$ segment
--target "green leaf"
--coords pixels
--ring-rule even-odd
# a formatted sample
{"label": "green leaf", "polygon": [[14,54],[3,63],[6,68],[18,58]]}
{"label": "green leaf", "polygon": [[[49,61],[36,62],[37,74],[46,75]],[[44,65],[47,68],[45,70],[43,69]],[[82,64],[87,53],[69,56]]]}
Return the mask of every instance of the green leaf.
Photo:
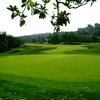
{"label": "green leaf", "polygon": [[25,21],[26,20],[22,19],[20,21],[20,26],[21,28],[24,24],[25,26]]}
{"label": "green leaf", "polygon": [[28,0],[22,0],[22,3],[26,2]]}
{"label": "green leaf", "polygon": [[21,7],[25,7],[27,5],[23,4],[22,3]]}
{"label": "green leaf", "polygon": [[34,6],[34,2],[31,0],[29,0],[30,4],[30,6]]}
{"label": "green leaf", "polygon": [[60,26],[57,26],[53,29],[57,32],[60,32]]}
{"label": "green leaf", "polygon": [[45,12],[40,12],[39,17],[41,19],[47,18],[46,17],[46,16]]}
{"label": "green leaf", "polygon": [[7,7],[8,10],[12,11],[10,7]]}
{"label": "green leaf", "polygon": [[45,3],[49,3],[51,1],[49,0],[41,0]]}
{"label": "green leaf", "polygon": [[18,9],[15,5],[13,8],[14,12],[15,11]]}
{"label": "green leaf", "polygon": [[57,4],[53,3],[54,7],[57,8]]}
{"label": "green leaf", "polygon": [[11,18],[14,19],[15,15],[14,17],[14,13],[12,13]]}
{"label": "green leaf", "polygon": [[36,3],[35,1],[33,6],[35,7],[39,5],[37,2]]}
{"label": "green leaf", "polygon": [[34,9],[33,14],[39,14],[40,12],[40,10],[38,9]]}
{"label": "green leaf", "polygon": [[9,9],[7,10],[14,11],[13,6],[11,5],[8,7],[6,8]]}
{"label": "green leaf", "polygon": [[27,10],[30,10],[30,5],[27,5]]}

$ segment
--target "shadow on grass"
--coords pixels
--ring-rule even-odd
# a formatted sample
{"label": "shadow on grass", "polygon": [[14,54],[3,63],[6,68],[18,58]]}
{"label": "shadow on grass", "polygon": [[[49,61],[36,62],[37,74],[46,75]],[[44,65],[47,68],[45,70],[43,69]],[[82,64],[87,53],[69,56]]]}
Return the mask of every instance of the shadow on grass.
{"label": "shadow on grass", "polygon": [[[0,74],[0,76],[2,76],[3,78],[3,76],[7,78],[7,79],[0,78],[0,98],[2,98],[4,100],[22,100],[20,99],[25,100],[100,100],[100,94],[99,96],[100,92],[100,88],[99,90],[99,91],[93,91],[97,88],[94,89],[94,87],[99,87],[100,82],[85,82],[87,83],[83,82],[69,82],[57,81],[53,81],[38,79],[31,78],[19,76],[10,75]],[[14,78],[18,78],[16,79],[23,81],[23,79],[29,80],[28,81],[28,83],[24,81],[25,82],[18,82],[17,80],[17,82],[13,80]],[[94,90],[90,89],[90,87],[93,87]],[[61,87],[61,84],[63,88],[59,88]],[[64,87],[69,87],[65,89]],[[10,79],[11,77],[12,79]],[[31,81],[33,82],[30,82]]]}
{"label": "shadow on grass", "polygon": [[17,55],[23,55],[36,54],[46,54],[46,52],[44,51],[53,50],[51,49],[56,49],[56,47],[43,46],[35,45],[30,46],[32,45],[25,45],[19,48],[16,48],[6,52],[2,53],[0,53],[0,59],[4,58],[3,57]]}
{"label": "shadow on grass", "polygon": [[71,51],[65,51],[62,53],[67,54],[89,54],[96,55],[100,55],[100,44],[90,44],[83,46],[83,47],[87,48],[83,50],[71,50],[73,51],[69,50]]}
{"label": "shadow on grass", "polygon": [[[29,54],[27,55],[32,54],[30,55],[35,54],[44,54],[48,53],[49,50],[52,50],[58,48],[54,46],[52,47],[53,46],[44,45],[34,44],[30,45],[26,44],[28,45],[24,45],[19,48],[13,49],[7,52],[0,54],[0,59],[6,56],[7,56],[11,55],[9,56],[13,55],[11,56],[16,55],[26,55]],[[86,54],[90,55],[88,54],[92,55],[90,54],[95,55],[100,55],[100,44],[98,43],[99,44],[93,43],[95,44],[87,44],[83,46],[85,49],[81,49],[77,50],[79,49],[75,50],[63,51],[63,54]]]}
{"label": "shadow on grass", "polygon": [[49,50],[56,49],[56,47],[50,47],[44,46],[34,45],[32,46],[23,46],[18,50],[16,50],[16,49],[9,52],[9,53],[22,54],[44,54],[45,51]]}

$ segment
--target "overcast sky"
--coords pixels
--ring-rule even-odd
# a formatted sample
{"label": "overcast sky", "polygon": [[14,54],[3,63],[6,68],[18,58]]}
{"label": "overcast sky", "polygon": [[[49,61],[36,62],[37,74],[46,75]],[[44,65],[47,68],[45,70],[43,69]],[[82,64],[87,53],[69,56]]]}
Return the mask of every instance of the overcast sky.
{"label": "overcast sky", "polygon": [[[5,31],[9,34],[14,36],[18,36],[34,34],[41,33],[49,32],[53,32],[53,28],[50,22],[49,23],[50,18],[48,16],[47,18],[43,20],[39,20],[37,16],[30,16],[27,18],[26,25],[24,27],[20,27],[19,24],[19,18],[17,18],[13,20],[10,18],[11,12],[6,9],[6,7],[7,7],[11,4],[16,5],[20,5],[20,1],[22,0],[0,0],[0,31]],[[71,22],[67,27],[63,27],[62,30],[63,31],[76,31],[77,29],[77,28],[81,27],[85,27],[89,24],[94,25],[94,23],[100,23],[100,0],[99,0],[91,7],[90,8],[90,4],[84,6],[77,9],[74,9],[70,11],[71,13],[70,18]]]}

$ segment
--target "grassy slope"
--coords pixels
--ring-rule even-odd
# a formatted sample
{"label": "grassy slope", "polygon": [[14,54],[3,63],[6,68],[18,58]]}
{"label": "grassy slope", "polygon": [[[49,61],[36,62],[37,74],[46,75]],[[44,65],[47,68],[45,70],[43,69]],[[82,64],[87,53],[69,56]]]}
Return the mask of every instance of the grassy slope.
{"label": "grassy slope", "polygon": [[[18,99],[25,98],[29,100],[33,100],[34,97],[35,99],[36,100],[40,100],[41,96],[44,100],[50,100],[54,97],[54,100],[60,100],[64,97],[64,100],[82,100],[95,100],[93,99],[99,100],[100,98],[99,94],[100,92],[100,86],[99,88],[100,80],[100,67],[99,58],[100,60],[99,52],[100,54],[99,48],[100,48],[99,44],[90,44],[86,46],[82,45],[74,45],[76,46],[70,45],[69,46],[63,45],[37,45],[29,44],[31,45],[26,45],[21,48],[19,52],[15,51],[10,51],[12,52],[16,52],[16,54],[20,54],[21,55],[16,55],[12,53],[11,54],[7,53],[0,56],[0,88],[1,86],[0,92],[0,96],[3,98],[7,98],[13,99],[17,98]],[[39,54],[37,55],[31,55],[33,54]]]}

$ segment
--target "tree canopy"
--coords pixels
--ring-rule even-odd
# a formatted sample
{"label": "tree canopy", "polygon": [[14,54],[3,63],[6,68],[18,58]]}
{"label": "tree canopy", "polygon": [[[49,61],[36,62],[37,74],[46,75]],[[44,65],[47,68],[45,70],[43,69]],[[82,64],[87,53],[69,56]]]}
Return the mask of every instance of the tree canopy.
{"label": "tree canopy", "polygon": [[17,37],[14,37],[6,34],[6,32],[0,32],[0,53],[3,52],[10,50],[12,48],[19,48],[21,46],[22,42],[22,40]]}
{"label": "tree canopy", "polygon": [[[11,5],[8,7],[6,8],[12,12],[11,17],[13,19],[18,16],[20,17],[20,26],[23,26],[25,23],[25,19],[27,16],[25,13],[26,10],[31,11],[31,15],[39,15],[40,20],[41,19],[45,19],[48,14],[51,18],[51,23],[54,27],[54,30],[57,32],[61,31],[60,30],[60,26],[64,26],[64,25],[66,26],[69,22],[70,24],[70,20],[69,18],[70,12],[67,11],[66,8],[71,9],[75,9],[85,5],[89,3],[91,3],[91,5],[98,0],[41,0],[41,2],[38,1],[40,0],[21,0],[21,4],[22,2],[21,7],[23,9],[19,9],[16,5]],[[49,14],[49,10],[51,10],[51,8],[48,8],[48,4],[52,4],[53,8],[53,12],[50,16]],[[63,10],[62,8],[63,6]]]}

